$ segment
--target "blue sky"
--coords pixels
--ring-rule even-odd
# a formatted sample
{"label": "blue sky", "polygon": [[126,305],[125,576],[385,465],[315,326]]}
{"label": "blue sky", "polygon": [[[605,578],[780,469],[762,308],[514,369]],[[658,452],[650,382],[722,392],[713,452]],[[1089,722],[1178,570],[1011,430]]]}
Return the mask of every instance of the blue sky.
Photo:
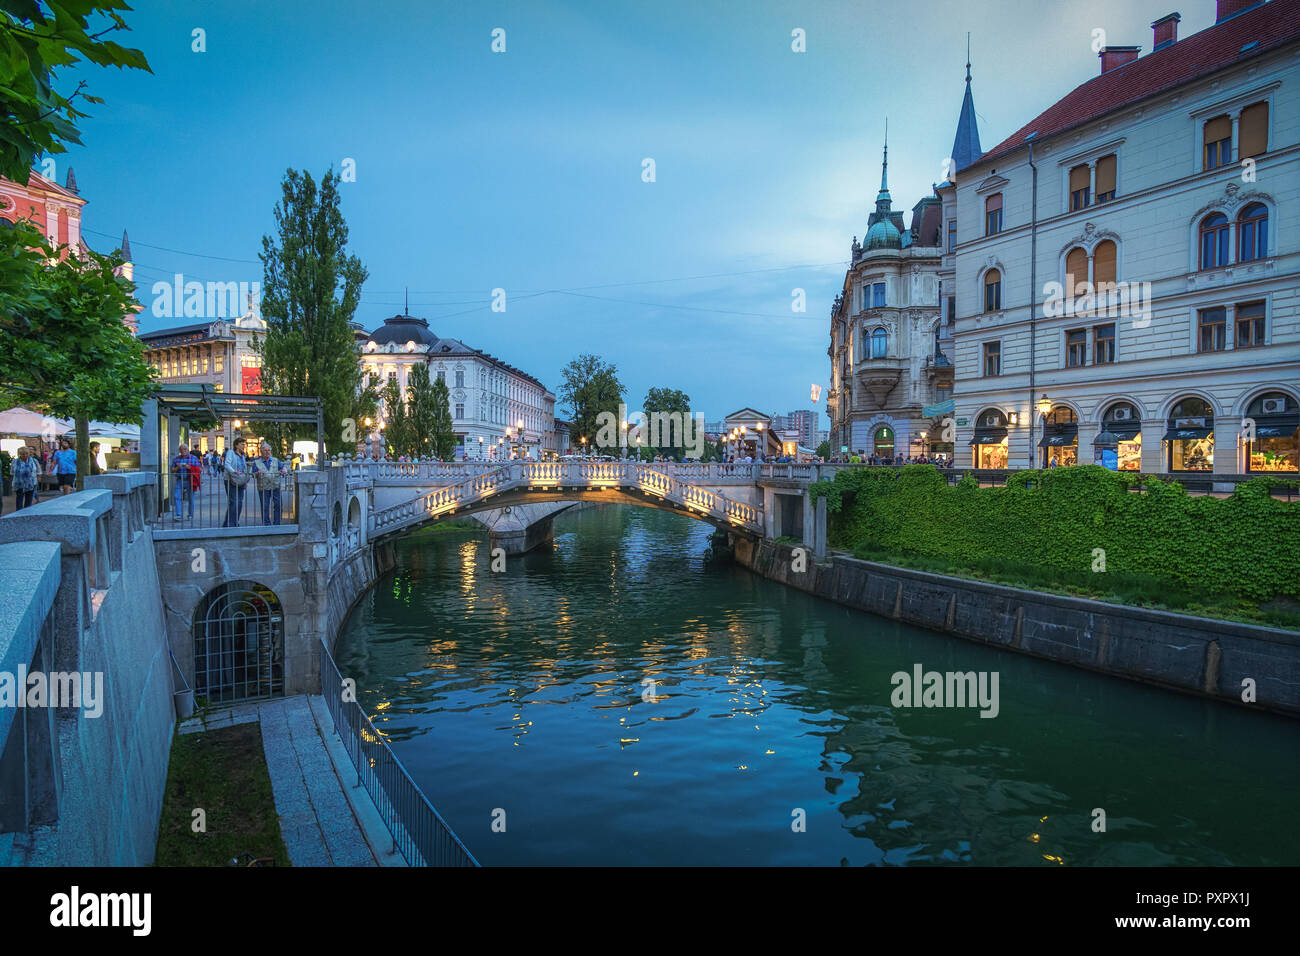
{"label": "blue sky", "polygon": [[[354,159],[357,180],[342,187],[351,247],[370,271],[356,318],[370,329],[402,308],[403,290],[436,332],[491,352],[557,388],[562,365],[580,352],[594,352],[617,365],[634,409],[650,386],[682,388],[710,421],[746,404],[774,414],[812,406],[809,383],[828,381],[829,306],[841,283],[852,235],[863,236],[878,186],[884,119],[889,115],[891,190],[895,207],[908,210],[931,190],[950,151],[963,89],[966,33],[971,32],[975,100],[986,149],[1099,70],[1091,33],[1100,26],[1112,44],[1151,46],[1150,22],[1172,11],[1170,0],[1093,0],[1089,2],[731,2],[724,0],[640,3],[531,1],[526,3],[184,2],[140,1],[130,15],[126,44],[144,49],[155,75],[88,69],[82,74],[105,100],[82,125],[84,145],[56,158],[59,182],[71,162],[87,204],[82,224],[91,247],[107,251],[129,229],[142,301],[151,303],[150,286],[179,272],[199,281],[258,281],[258,252],[287,166],[320,173]],[[1180,37],[1212,24],[1214,0],[1183,3]],[[491,289],[506,289],[507,311],[490,311]],[[506,53],[491,53],[491,31],[506,30]],[[145,330],[183,323],[144,313]],[[790,50],[794,28],[806,31],[807,53]],[[807,312],[791,311],[794,288],[806,290]],[[206,30],[206,52],[191,51],[193,29]],[[655,159],[656,182],[641,181],[645,157]]]}

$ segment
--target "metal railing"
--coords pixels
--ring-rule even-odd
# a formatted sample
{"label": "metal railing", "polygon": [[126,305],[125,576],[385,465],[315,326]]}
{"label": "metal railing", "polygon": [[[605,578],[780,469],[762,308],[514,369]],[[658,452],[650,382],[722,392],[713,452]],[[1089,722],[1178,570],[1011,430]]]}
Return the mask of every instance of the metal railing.
{"label": "metal railing", "polygon": [[262,528],[283,524],[290,525],[297,523],[298,501],[296,475],[292,472],[271,478],[271,485],[254,474],[242,488],[226,481],[222,472],[214,473],[204,468],[197,488],[192,487],[192,477],[183,478],[174,473],[159,474],[158,495],[158,516],[153,523],[159,530],[209,529],[225,527]]}
{"label": "metal railing", "polygon": [[414,781],[357,702],[343,700],[344,683],[337,665],[327,647],[321,643],[321,675],[323,695],[336,729],[357,771],[358,785],[364,786],[393,838],[394,848],[411,866],[479,866],[477,861],[434,808],[424,793]]}

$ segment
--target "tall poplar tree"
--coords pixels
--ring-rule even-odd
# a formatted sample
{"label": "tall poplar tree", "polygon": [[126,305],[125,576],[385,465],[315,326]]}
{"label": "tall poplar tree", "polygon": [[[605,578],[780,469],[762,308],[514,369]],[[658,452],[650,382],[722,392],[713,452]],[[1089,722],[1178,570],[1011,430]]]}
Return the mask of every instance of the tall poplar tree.
{"label": "tall poplar tree", "polygon": [[431,437],[433,454],[441,460],[449,460],[454,456],[456,441],[450,407],[450,396],[448,386],[443,378],[436,378],[433,383],[431,396],[432,412],[432,422]]}
{"label": "tall poplar tree", "polygon": [[[274,210],[278,237],[264,236],[261,258],[264,270],[261,306],[268,332],[253,346],[262,359],[262,390],[279,395],[317,397],[323,400],[326,441],[339,448],[346,436],[357,434],[373,399],[363,384],[363,371],[351,323],[357,306],[361,287],[368,274],[357,256],[347,254],[348,228],[340,209],[339,178],[331,168],[317,186],[310,173],[288,169],[282,183],[282,198]],[[282,426],[281,438],[315,435],[312,425]]]}

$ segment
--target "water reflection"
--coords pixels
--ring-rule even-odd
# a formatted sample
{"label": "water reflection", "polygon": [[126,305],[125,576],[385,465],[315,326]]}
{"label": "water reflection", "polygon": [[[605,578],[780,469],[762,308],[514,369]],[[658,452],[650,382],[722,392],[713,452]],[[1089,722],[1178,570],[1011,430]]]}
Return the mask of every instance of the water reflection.
{"label": "water reflection", "polygon": [[[366,709],[444,815],[483,863],[812,864],[1295,864],[1299,855],[1290,812],[1300,794],[1299,752],[1292,724],[957,641],[848,611],[703,558],[708,527],[658,511],[610,506],[557,518],[555,544],[490,573],[485,537],[435,536],[400,546],[398,571],[360,603],[336,655],[346,676],[356,677]],[[1002,697],[997,719],[980,719],[977,710],[892,708],[890,674],[919,662],[927,669],[1000,672]],[[492,834],[489,813],[498,806],[509,812],[507,833]],[[1094,808],[1107,811],[1107,833],[1091,831]],[[791,829],[796,810],[806,812],[806,832]]]}

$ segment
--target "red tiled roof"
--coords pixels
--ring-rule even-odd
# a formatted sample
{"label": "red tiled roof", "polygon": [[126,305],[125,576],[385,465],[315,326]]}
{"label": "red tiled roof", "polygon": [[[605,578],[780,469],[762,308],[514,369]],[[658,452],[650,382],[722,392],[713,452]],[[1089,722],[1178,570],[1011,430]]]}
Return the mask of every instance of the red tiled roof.
{"label": "red tiled roof", "polygon": [[[1025,137],[1037,130],[1036,142],[1233,64],[1243,61],[1300,38],[1300,0],[1272,0],[1266,3],[1092,79],[1077,88],[979,158],[981,163],[1008,153],[1024,145]],[[1243,52],[1243,47],[1257,40],[1258,44]]]}

